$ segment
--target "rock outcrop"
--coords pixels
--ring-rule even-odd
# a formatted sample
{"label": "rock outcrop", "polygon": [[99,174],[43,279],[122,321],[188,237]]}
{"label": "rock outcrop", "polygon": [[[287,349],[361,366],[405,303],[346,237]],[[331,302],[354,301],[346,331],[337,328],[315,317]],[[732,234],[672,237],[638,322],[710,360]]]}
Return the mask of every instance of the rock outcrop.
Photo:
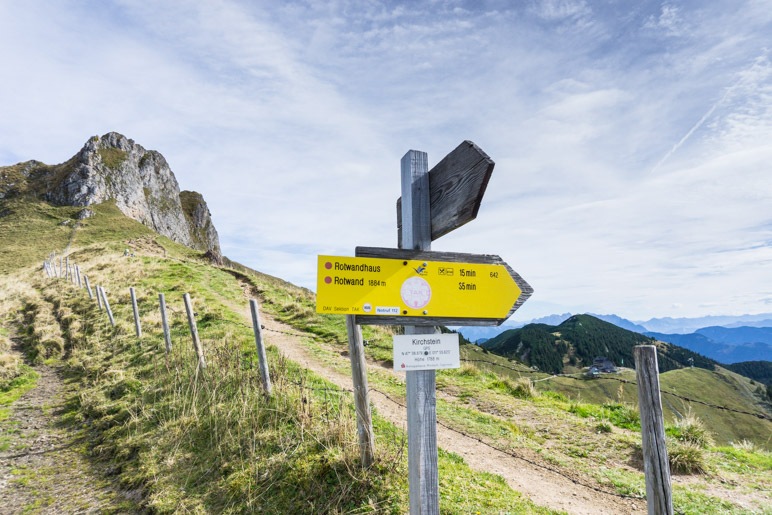
{"label": "rock outcrop", "polygon": [[203,197],[199,193],[180,190],[176,179],[164,157],[158,152],[146,149],[120,134],[111,132],[101,137],[95,136],[89,139],[79,153],[68,161],[59,165],[49,166],[35,160],[8,167],[6,175],[14,175],[15,181],[7,181],[1,192],[4,196],[24,192],[32,193],[54,204],[86,207],[113,199],[121,212],[175,241],[207,253],[216,262],[222,259],[218,235]]}

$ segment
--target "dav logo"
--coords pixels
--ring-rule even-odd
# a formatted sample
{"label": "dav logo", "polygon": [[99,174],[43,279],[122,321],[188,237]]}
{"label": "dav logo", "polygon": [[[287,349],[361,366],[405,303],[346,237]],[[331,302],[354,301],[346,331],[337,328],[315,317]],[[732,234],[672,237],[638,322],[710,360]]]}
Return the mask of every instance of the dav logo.
{"label": "dav logo", "polygon": [[454,274],[454,270],[453,268],[445,267],[439,267],[438,270],[438,275],[443,276],[453,276]]}

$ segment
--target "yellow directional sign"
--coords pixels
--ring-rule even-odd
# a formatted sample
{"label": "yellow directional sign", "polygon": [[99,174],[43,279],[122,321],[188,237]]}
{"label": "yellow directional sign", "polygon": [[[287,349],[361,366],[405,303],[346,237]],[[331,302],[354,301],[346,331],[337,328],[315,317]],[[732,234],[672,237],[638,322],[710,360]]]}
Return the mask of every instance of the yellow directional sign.
{"label": "yellow directional sign", "polygon": [[[510,268],[496,256],[483,256],[499,262],[433,261],[426,257],[477,257],[481,256],[426,252],[420,253],[383,249],[387,252],[404,254],[404,258],[318,256],[317,313],[361,315],[356,322],[363,323],[363,318],[384,317],[483,319],[501,322],[507,318],[523,293]],[[521,280],[527,288],[530,296],[530,287]],[[381,323],[370,319],[368,323]]]}

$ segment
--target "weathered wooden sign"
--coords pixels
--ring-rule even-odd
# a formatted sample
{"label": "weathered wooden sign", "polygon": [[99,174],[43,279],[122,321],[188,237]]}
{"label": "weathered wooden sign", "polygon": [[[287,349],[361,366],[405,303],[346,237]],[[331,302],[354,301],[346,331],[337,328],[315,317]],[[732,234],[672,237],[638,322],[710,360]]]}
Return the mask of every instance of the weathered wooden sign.
{"label": "weathered wooden sign", "polygon": [[317,313],[357,315],[357,324],[468,325],[500,325],[533,293],[531,287],[498,256],[377,248],[357,247],[356,257],[318,256]]}
{"label": "weathered wooden sign", "polygon": [[[429,208],[431,220],[431,240],[435,240],[476,218],[484,194],[495,164],[487,154],[471,141],[466,140],[444,158],[428,172],[429,180]],[[401,197],[397,202],[397,221],[401,242],[402,219]]]}
{"label": "weathered wooden sign", "polygon": [[430,251],[432,241],[475,218],[495,163],[471,141],[465,141],[428,171],[426,152],[410,150],[401,159],[401,198],[397,203],[399,249],[357,247],[355,257],[318,256],[317,312],[347,315],[352,374],[357,405],[357,422],[364,467],[372,462],[364,458],[373,445],[367,395],[368,391],[361,340],[351,328],[359,324],[391,324],[404,326],[404,339],[395,340],[394,363],[406,371],[408,455],[410,514],[439,515],[438,457],[436,431],[435,369],[458,366],[457,345],[444,346],[437,325],[500,325],[533,293],[533,289],[498,256],[435,252]]}

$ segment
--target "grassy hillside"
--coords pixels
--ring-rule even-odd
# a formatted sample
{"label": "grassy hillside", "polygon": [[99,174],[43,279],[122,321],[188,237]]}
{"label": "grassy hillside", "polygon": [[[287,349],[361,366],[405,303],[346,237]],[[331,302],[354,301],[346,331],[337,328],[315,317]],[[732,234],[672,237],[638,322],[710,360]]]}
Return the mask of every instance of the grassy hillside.
{"label": "grassy hillside", "polygon": [[[124,218],[110,205],[94,206],[95,216],[78,226],[60,223],[72,219],[75,209],[20,202],[4,220],[14,241],[14,252],[4,253],[2,288],[2,325],[4,333],[21,338],[32,361],[61,362],[70,380],[80,382],[79,394],[68,402],[67,425],[88,434],[93,459],[113,462],[115,476],[125,488],[143,492],[143,504],[157,512],[355,513],[365,512],[404,513],[407,509],[404,433],[378,416],[374,421],[378,441],[376,466],[366,471],[360,469],[352,399],[325,380],[281,357],[277,348],[268,346],[274,390],[270,401],[260,391],[252,333],[242,317],[248,293],[259,293],[264,307],[290,319],[297,315],[298,299],[309,298],[310,292],[258,273],[247,275],[212,267],[192,251],[149,232],[144,226]],[[527,513],[549,513],[522,499],[493,475],[473,473],[458,456],[442,452],[440,466],[446,491],[461,483],[470,487],[443,501],[443,513],[468,513],[483,506],[496,511],[513,509]],[[105,287],[118,324],[114,329],[84,290],[64,280],[45,278],[39,265],[51,250],[69,245],[70,257],[92,281]],[[180,298],[186,291],[192,295],[208,364],[205,373],[197,373]],[[157,292],[165,292],[171,313],[172,353],[165,356],[156,299]],[[142,339],[135,338],[127,287],[136,287],[144,327]],[[24,376],[18,373],[2,387],[18,396]],[[136,256],[124,257],[123,249],[129,248]]]}
{"label": "grassy hillside", "polygon": [[[77,208],[56,208],[34,201],[0,203],[0,249],[0,345],[2,357],[12,337],[22,341],[31,359],[60,365],[70,381],[78,384],[78,393],[67,401],[64,423],[88,436],[90,459],[109,463],[113,478],[127,490],[139,492],[140,503],[152,512],[245,513],[405,513],[407,509],[407,467],[404,429],[375,414],[376,465],[366,472],[359,467],[355,417],[350,395],[324,378],[283,357],[280,349],[269,344],[268,355],[275,394],[267,400],[261,391],[252,333],[245,316],[247,298],[257,296],[264,312],[308,334],[303,344],[332,370],[348,372],[344,318],[315,314],[312,292],[233,264],[232,268],[213,268],[199,254],[159,236],[123,216],[110,204],[91,207],[97,215],[77,223]],[[645,491],[638,454],[640,437],[633,397],[634,386],[602,381],[555,379],[473,345],[462,345],[463,368],[437,372],[438,416],[442,426],[583,484],[633,502]],[[772,482],[772,460],[764,437],[730,447],[725,440],[690,442],[685,424],[674,419],[668,425],[673,453],[689,479],[675,481],[674,496],[679,513],[743,513],[768,503]],[[552,513],[524,499],[496,475],[471,470],[459,454],[440,452],[441,512],[446,513]],[[404,404],[405,382],[380,365],[391,365],[391,328],[364,327],[370,386]],[[65,249],[93,284],[105,286],[118,323],[114,328],[84,290],[62,279],[46,279],[40,264],[51,252]],[[29,367],[0,358],[0,405],[35,382]],[[204,373],[197,372],[181,296],[190,292],[208,365]],[[165,354],[157,305],[157,292],[164,292],[171,312],[172,353]],[[128,287],[137,289],[144,336],[135,338]],[[682,370],[673,388],[681,388],[696,370]],[[592,398],[579,385],[608,390]],[[741,494],[742,502],[723,492],[727,484]],[[710,428],[715,410],[704,413]],[[738,377],[728,374],[723,380],[728,386]],[[695,376],[695,383],[711,378]],[[122,255],[127,247],[135,256]]]}

